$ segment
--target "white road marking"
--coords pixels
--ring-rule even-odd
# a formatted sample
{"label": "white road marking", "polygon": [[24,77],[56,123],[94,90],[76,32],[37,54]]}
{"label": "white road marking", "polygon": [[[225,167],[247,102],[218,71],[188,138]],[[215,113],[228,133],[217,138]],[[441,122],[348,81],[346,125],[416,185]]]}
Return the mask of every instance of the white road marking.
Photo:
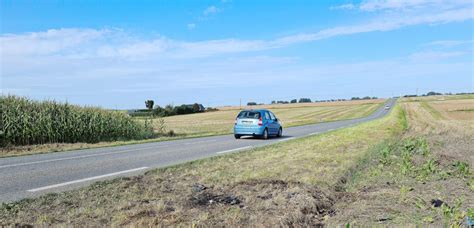
{"label": "white road marking", "polygon": [[319,132],[316,132],[309,134],[310,136],[315,135],[321,133]]}
{"label": "white road marking", "polygon": [[294,138],[295,137],[289,137],[289,138],[278,140],[278,142],[281,142],[290,140]]}
{"label": "white road marking", "polygon": [[243,147],[229,150],[218,152],[216,153],[219,154],[220,154],[232,152],[242,150],[253,148],[250,146],[245,146],[247,147]]}
{"label": "white road marking", "polygon": [[30,165],[37,164],[52,162],[58,161],[69,160],[85,158],[99,156],[103,156],[107,155],[124,153],[142,150],[152,149],[157,148],[155,149],[166,147],[169,145],[165,146],[158,146],[142,148],[132,149],[130,150],[118,151],[103,153],[95,154],[91,154],[78,156],[63,158],[54,159],[31,162],[13,164],[0,166],[0,169],[5,168],[13,167]]}
{"label": "white road marking", "polygon": [[49,189],[61,187],[73,184],[89,181],[118,175],[132,172],[148,169],[148,167],[139,167],[141,168],[137,168],[123,171],[117,172],[112,173],[98,176],[81,179],[67,182],[62,183],[53,185],[46,186],[38,188],[27,190],[29,192],[34,192],[41,191]]}

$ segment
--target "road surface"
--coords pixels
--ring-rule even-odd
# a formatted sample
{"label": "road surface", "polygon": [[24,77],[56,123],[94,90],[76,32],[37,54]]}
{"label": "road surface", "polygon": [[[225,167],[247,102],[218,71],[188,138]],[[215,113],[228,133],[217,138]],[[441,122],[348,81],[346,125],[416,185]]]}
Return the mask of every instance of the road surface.
{"label": "road surface", "polygon": [[96,181],[123,176],[137,175],[153,168],[164,167],[198,159],[226,154],[243,150],[330,131],[373,120],[385,116],[391,109],[396,101],[392,99],[387,101],[388,109],[383,106],[370,115],[363,118],[331,122],[327,122],[284,129],[284,136],[280,138],[271,138],[267,140],[248,138],[237,140],[232,135],[228,135],[170,141],[130,145],[115,147],[81,150],[5,158],[0,158],[0,202],[9,202],[30,197],[34,197],[48,193],[64,191],[88,185]]}

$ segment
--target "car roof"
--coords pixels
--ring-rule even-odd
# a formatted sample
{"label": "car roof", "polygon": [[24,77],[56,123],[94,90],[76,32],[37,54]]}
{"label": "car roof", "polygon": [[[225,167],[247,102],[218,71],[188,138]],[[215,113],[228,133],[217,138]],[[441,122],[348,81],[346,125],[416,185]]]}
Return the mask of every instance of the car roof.
{"label": "car roof", "polygon": [[259,112],[270,111],[266,109],[246,109],[241,111],[248,111]]}

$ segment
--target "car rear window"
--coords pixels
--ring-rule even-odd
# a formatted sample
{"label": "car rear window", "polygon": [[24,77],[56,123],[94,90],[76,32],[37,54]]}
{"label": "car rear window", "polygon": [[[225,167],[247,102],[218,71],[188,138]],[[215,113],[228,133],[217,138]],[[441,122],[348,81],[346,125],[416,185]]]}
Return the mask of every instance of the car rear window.
{"label": "car rear window", "polygon": [[242,118],[259,119],[260,117],[260,112],[252,111],[243,111],[239,113],[238,118]]}

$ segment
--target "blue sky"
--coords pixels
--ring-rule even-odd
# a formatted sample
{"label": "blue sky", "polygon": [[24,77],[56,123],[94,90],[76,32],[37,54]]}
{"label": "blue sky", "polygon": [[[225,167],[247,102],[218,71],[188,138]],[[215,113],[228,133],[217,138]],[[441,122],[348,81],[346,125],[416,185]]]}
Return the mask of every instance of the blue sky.
{"label": "blue sky", "polygon": [[347,98],[366,95],[384,97],[403,94],[424,93],[432,90],[444,92],[470,92],[474,91],[473,24],[474,7],[471,0],[410,0],[316,1],[181,1],[9,1],[0,1],[1,27],[0,39],[1,89],[2,94],[16,94],[38,99],[66,100],[73,103],[111,108],[142,108],[145,99],[154,99],[160,105],[198,102],[213,106],[238,104],[239,100],[263,102],[303,97],[315,99]]}

